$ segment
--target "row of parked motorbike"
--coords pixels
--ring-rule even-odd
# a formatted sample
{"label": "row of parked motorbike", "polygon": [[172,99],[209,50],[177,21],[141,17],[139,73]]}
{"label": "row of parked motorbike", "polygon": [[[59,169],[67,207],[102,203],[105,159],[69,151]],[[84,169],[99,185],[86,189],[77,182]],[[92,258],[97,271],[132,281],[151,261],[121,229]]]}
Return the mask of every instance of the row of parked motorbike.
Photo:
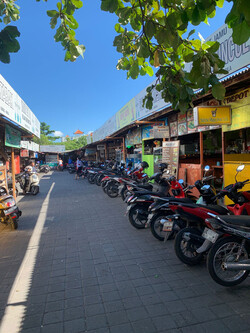
{"label": "row of parked motorbike", "polygon": [[[8,171],[7,180],[7,189],[3,180],[0,180],[0,223],[8,225],[13,229],[18,229],[18,221],[22,213],[19,209],[13,196],[13,184],[11,175]],[[16,197],[19,193],[19,189],[23,190],[23,194],[28,194],[37,195],[39,192],[39,178],[37,174],[39,172],[47,173],[50,171],[50,167],[46,165],[36,165],[35,172],[32,166],[27,166],[24,171],[20,173],[15,175],[15,179],[16,183],[15,188]],[[0,171],[0,176],[2,173]]]}
{"label": "row of parked motorbike", "polygon": [[[245,165],[241,165],[236,169],[235,183],[229,185],[217,192],[212,184],[214,177],[208,174],[210,168],[206,165],[204,177],[191,185],[185,184],[183,180],[177,180],[175,176],[169,175],[168,164],[162,163],[158,166],[159,171],[149,178],[144,170],[148,167],[147,162],[142,162],[139,168],[133,169],[131,165],[125,168],[125,164],[117,165],[102,164],[85,167],[82,172],[91,184],[101,186],[103,190],[109,197],[114,198],[120,195],[127,204],[127,213],[129,221],[133,227],[140,229],[149,228],[153,236],[160,241],[175,239],[174,244],[175,253],[182,262],[190,266],[199,264],[206,258],[208,271],[214,281],[224,286],[233,286],[239,284],[247,278],[250,270],[250,262],[249,258],[250,248],[250,191],[241,190],[249,183],[249,179],[242,181],[237,180],[238,173],[244,169]],[[221,202],[226,195],[233,203],[226,206]],[[195,187],[198,197],[194,196],[192,191]]]}

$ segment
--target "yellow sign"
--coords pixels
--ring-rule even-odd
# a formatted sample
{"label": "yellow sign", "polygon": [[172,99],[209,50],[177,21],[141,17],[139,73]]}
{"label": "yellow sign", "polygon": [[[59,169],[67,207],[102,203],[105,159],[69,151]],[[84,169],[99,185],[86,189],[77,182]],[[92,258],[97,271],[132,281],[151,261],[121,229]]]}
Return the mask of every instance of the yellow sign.
{"label": "yellow sign", "polygon": [[204,125],[214,125],[231,124],[231,107],[229,106],[198,106],[200,107],[195,107],[193,111],[194,115],[194,124],[195,126]]}
{"label": "yellow sign", "polygon": [[226,125],[222,126],[223,132],[231,131],[240,129],[250,127],[250,98],[249,89],[245,90],[243,90],[236,93],[235,94],[225,98],[224,102],[225,104],[229,104],[229,102],[232,109],[232,121],[231,125]]}

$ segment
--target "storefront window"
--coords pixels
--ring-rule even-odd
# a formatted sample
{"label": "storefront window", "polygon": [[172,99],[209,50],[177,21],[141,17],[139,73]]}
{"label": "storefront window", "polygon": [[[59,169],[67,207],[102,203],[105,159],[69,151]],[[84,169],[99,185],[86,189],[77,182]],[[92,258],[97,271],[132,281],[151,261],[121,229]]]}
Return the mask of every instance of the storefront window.
{"label": "storefront window", "polygon": [[245,154],[250,153],[250,128],[246,128],[248,129],[242,129],[234,131],[226,132],[225,133],[225,153],[228,154]]}

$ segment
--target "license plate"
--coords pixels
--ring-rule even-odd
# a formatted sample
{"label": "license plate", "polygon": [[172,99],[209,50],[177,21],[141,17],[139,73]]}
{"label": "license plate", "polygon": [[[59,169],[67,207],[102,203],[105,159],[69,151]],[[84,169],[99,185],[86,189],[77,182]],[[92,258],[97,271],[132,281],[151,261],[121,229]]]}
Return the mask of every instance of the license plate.
{"label": "license plate", "polygon": [[123,188],[123,186],[119,186],[118,188],[119,192],[120,195]]}
{"label": "license plate", "polygon": [[169,231],[167,232],[172,231],[173,223],[173,221],[166,221],[165,223],[164,221],[163,227],[163,231]]}
{"label": "license plate", "polygon": [[8,215],[14,211],[15,211],[17,207],[15,206],[13,207],[12,207],[6,210],[4,210],[4,214],[7,215]]}
{"label": "license plate", "polygon": [[210,229],[206,228],[205,228],[203,232],[202,237],[203,237],[208,240],[212,242],[213,243],[215,243],[219,235],[217,233]]}

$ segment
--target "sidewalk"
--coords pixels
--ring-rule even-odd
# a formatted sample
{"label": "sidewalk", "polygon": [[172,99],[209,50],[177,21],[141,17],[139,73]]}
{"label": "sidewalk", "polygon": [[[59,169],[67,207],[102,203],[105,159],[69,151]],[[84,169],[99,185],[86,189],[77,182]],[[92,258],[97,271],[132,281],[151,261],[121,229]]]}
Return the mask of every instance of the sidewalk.
{"label": "sidewalk", "polygon": [[[185,266],[174,256],[173,241],[163,243],[153,238],[149,230],[137,230],[130,225],[125,214],[126,206],[120,198],[110,199],[97,185],[91,185],[85,180],[75,180],[73,176],[64,171],[46,175],[41,180],[41,193],[36,196],[24,196],[18,204],[24,215],[20,218],[20,227],[16,232],[5,229],[0,232],[0,319],[4,315],[5,307],[11,288],[24,257],[36,223],[42,225],[39,246],[28,246],[31,253],[36,247],[35,263],[28,284],[27,294],[21,295],[26,298],[19,302],[9,304],[8,308],[14,307],[17,314],[12,321],[20,319],[20,333],[74,333],[79,332],[100,333],[211,332],[250,332],[250,278],[236,288],[225,288],[214,283],[206,271],[205,263],[196,267]],[[28,274],[27,270],[19,275],[19,285],[25,287]],[[53,182],[56,182],[46,205],[44,201]],[[25,309],[23,313],[17,311],[21,307]],[[42,220],[44,215],[46,220],[43,227]]]}

